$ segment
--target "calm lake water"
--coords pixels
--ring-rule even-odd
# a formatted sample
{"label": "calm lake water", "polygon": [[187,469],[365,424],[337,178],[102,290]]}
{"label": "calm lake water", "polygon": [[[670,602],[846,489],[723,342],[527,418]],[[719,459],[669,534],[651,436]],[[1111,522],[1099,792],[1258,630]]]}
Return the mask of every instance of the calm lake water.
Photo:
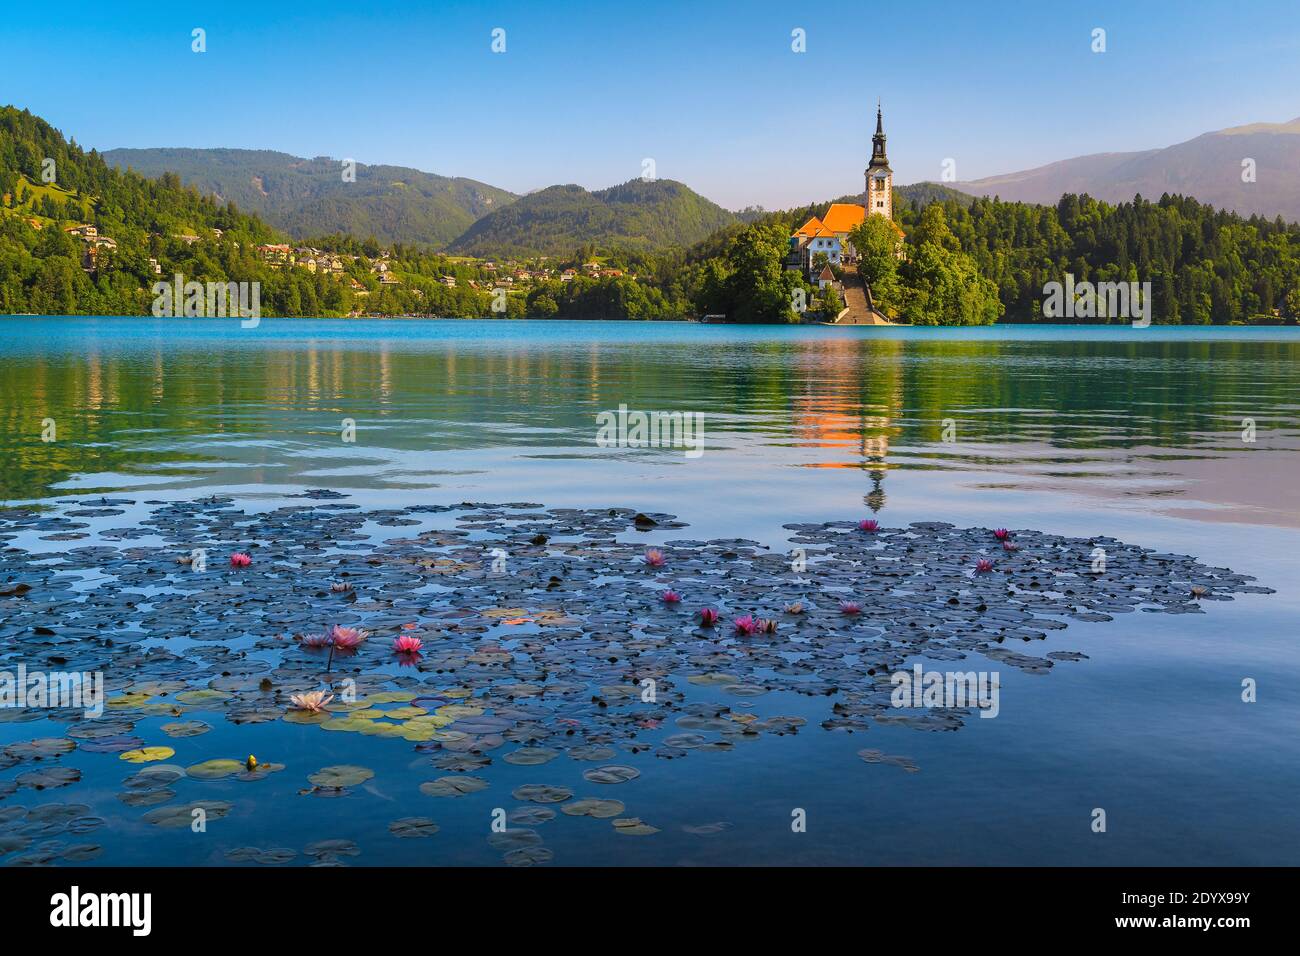
{"label": "calm lake water", "polygon": [[[284,496],[327,487],[368,509],[479,501],[672,513],[690,526],[646,538],[747,538],[789,552],[788,523],[876,519],[889,528],[921,520],[1113,538],[1243,572],[1276,591],[1207,604],[1204,615],[1129,614],[1053,632],[1033,653],[1068,650],[1088,655],[1040,676],[1002,667],[1000,715],[945,733],[882,725],[854,734],[823,730],[827,701],[779,691],[745,703],[754,712],[805,716],[800,732],[676,761],[620,752],[638,779],[594,789],[565,757],[539,768],[492,762],[489,789],[450,800],[423,796],[417,784],[440,775],[406,742],[269,722],[237,726],[209,713],[210,733],[168,740],[150,716],[134,728],[147,744],[174,746],[178,766],[253,753],[286,766],[266,782],[205,781],[182,796],[233,801],[234,809],[203,833],[153,827],[116,797],[133,766],[114,753],[74,752],[54,759],[83,773],[71,787],[2,789],[30,764],[0,770],[0,807],[85,803],[105,824],[64,842],[102,845],[95,864],[221,864],[236,846],[302,848],[325,837],[356,841],[360,864],[501,864],[501,849],[488,844],[492,809],[517,807],[508,790],[529,781],[568,785],[580,796],[615,797],[660,832],[637,840],[614,834],[606,821],[560,815],[535,827],[558,864],[1292,864],[1300,863],[1300,599],[1300,332],[1293,329],[1003,327],[970,329],[775,328],[623,323],[266,320],[250,331],[229,320],[11,318],[0,329],[0,500],[9,505],[105,496],[132,500],[125,517],[87,518],[92,537],[64,543],[25,536],[6,544],[57,553],[145,515],[146,503],[227,494],[250,512],[302,503]],[[673,448],[598,447],[596,415],[619,408],[702,414],[704,454]],[[302,795],[307,775],[329,764],[361,764],[375,771],[367,785],[334,800]],[[65,733],[61,722],[0,722],[0,746]],[[388,822],[417,814],[434,818],[441,830],[427,839],[394,839]],[[865,747],[912,758],[919,773],[858,758]],[[806,811],[807,832],[791,832],[792,808]],[[1106,809],[1107,832],[1092,833],[1093,808]],[[1258,702],[1241,701],[1244,679],[1257,681]],[[53,419],[58,440],[42,442],[43,420]],[[19,856],[0,834],[0,862]]]}

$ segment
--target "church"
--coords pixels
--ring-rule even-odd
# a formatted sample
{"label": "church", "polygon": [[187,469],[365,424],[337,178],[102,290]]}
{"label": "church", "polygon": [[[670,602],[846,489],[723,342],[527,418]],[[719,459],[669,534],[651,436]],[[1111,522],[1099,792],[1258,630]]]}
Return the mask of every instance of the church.
{"label": "church", "polygon": [[853,250],[848,241],[849,232],[864,221],[867,215],[881,215],[893,222],[892,189],[893,173],[886,156],[886,136],[883,130],[883,115],[878,103],[876,131],[872,139],[872,154],[865,172],[865,187],[861,203],[832,203],[822,217],[813,216],[791,235],[787,267],[802,269],[811,276],[818,254],[825,254],[828,262],[836,266],[853,259]]}

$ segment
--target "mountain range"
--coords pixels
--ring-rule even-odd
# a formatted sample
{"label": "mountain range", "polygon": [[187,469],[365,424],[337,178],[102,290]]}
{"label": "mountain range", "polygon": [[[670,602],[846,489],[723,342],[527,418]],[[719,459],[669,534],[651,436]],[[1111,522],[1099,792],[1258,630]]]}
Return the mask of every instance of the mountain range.
{"label": "mountain range", "polygon": [[405,167],[355,163],[355,181],[345,180],[344,162],[326,157],[307,159],[271,150],[162,148],[158,149],[114,149],[102,153],[106,162],[153,178],[172,171],[186,184],[252,212],[291,235],[303,238],[343,232],[363,239],[371,235],[385,245],[398,241],[443,248],[482,216],[517,199],[513,193],[475,180],[442,176]]}
{"label": "mountain range", "polygon": [[[384,244],[401,242],[459,254],[483,256],[568,254],[581,245],[651,249],[673,245],[688,246],[748,216],[726,210],[675,180],[633,181],[593,192],[576,185],[556,185],[522,196],[472,179],[442,176],[406,167],[356,164],[354,181],[345,181],[341,161],[324,157],[307,159],[269,150],[167,148],[163,149],[113,149],[102,154],[108,163],[154,177],[170,171],[198,190],[235,203],[298,239],[342,232],[360,238],[372,236]],[[1131,201],[1136,194],[1154,200],[1164,193],[1179,194],[1243,214],[1300,221],[1300,120],[1283,123],[1259,123],[1212,132],[1167,148],[1082,156],[1023,171],[950,184],[917,183],[897,190],[915,202],[962,194],[1054,205],[1064,193],[1085,193],[1112,203]]]}
{"label": "mountain range", "polygon": [[1210,132],[1170,147],[1133,152],[1102,153],[1068,159],[1028,170],[951,184],[961,191],[980,196],[997,196],[1005,200],[1054,205],[1064,193],[1084,193],[1112,203],[1132,200],[1136,194],[1155,201],[1164,193],[1188,195],[1202,202],[1243,214],[1300,221],[1300,117],[1285,123],[1258,123]]}

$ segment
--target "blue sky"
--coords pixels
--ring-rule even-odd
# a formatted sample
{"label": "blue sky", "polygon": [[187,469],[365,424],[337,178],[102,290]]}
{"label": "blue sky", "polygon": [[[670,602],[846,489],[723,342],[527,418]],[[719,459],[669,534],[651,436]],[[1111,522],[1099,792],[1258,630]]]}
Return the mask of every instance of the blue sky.
{"label": "blue sky", "polygon": [[[779,208],[860,191],[877,96],[883,98],[891,161],[898,183],[939,179],[944,158],[953,158],[960,180],[1006,172],[1086,153],[1159,147],[1227,126],[1300,117],[1300,20],[1294,0],[1095,2],[734,3],[398,2],[217,3],[66,2],[41,9],[0,0],[0,100],[31,109],[87,147],[151,146],[248,147],[405,165],[524,191],[563,181],[597,189],[641,175],[643,158],[654,158],[658,176],[681,180],[722,205]],[[191,52],[191,29],[207,30],[207,53]],[[506,53],[491,53],[491,30],[506,29]],[[806,30],[807,53],[791,52],[791,30]],[[1106,53],[1091,52],[1095,27],[1106,29]]]}

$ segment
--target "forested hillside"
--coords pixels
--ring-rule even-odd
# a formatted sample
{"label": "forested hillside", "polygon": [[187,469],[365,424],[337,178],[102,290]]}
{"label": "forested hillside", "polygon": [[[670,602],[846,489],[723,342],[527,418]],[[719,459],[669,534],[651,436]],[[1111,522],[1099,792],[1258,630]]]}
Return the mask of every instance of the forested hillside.
{"label": "forested hillside", "polygon": [[188,185],[259,214],[263,219],[297,239],[332,233],[374,238],[384,245],[398,243],[443,249],[482,216],[515,200],[513,193],[470,179],[441,176],[406,167],[356,163],[354,169],[345,170],[340,160],[321,157],[306,159],[271,150],[165,148],[161,149],[114,149],[103,154],[108,163],[154,177],[173,171]]}
{"label": "forested hillside", "polygon": [[565,254],[583,243],[607,249],[615,246],[645,250],[690,245],[726,225],[739,221],[737,216],[672,180],[632,181],[592,193],[576,185],[553,186],[521,198],[479,220],[449,248],[458,254],[492,256]]}

